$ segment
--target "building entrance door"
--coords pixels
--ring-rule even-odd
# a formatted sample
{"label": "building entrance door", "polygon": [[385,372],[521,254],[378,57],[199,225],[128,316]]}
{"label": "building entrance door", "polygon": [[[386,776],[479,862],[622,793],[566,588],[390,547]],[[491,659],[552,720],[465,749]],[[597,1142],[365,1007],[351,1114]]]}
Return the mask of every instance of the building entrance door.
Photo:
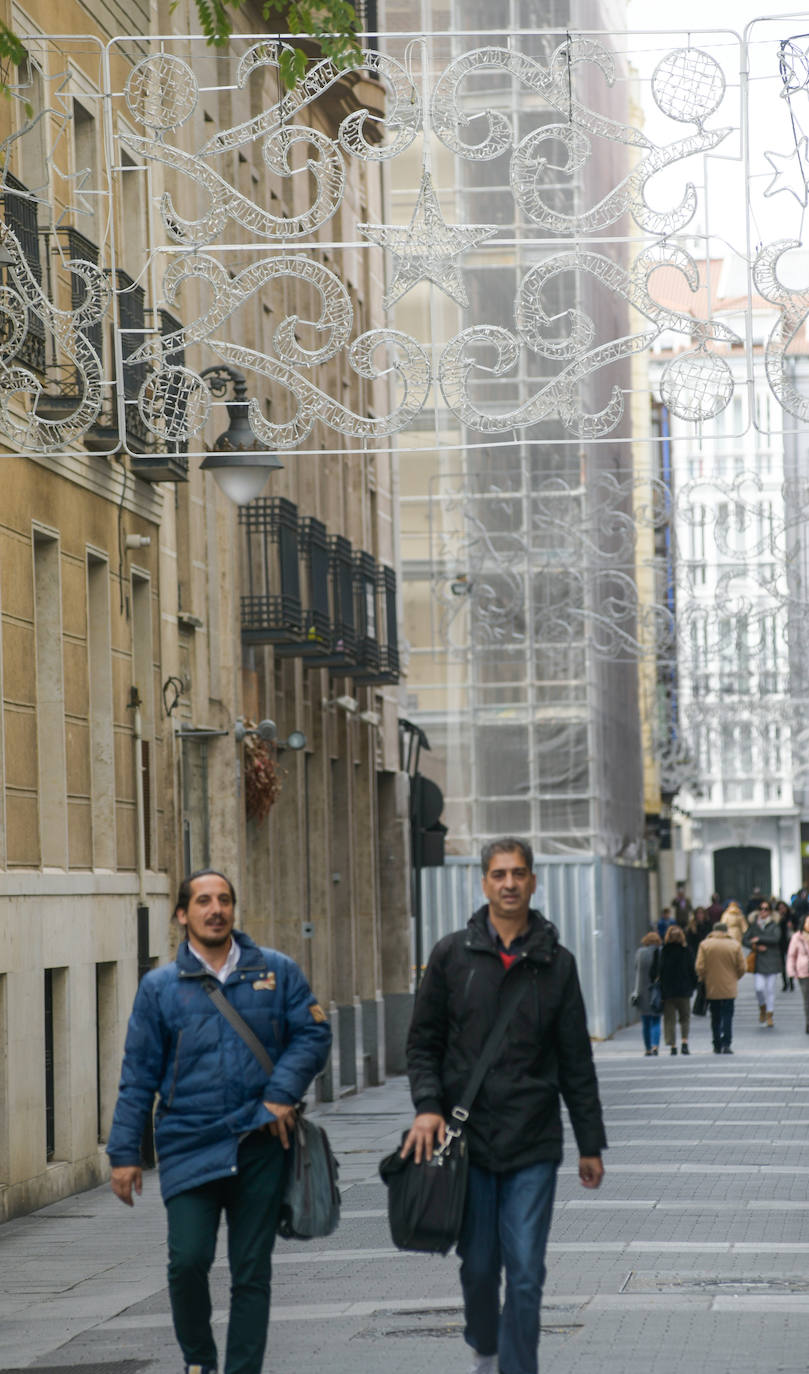
{"label": "building entrance door", "polygon": [[714,887],[723,902],[734,898],[744,910],[753,888],[757,887],[768,897],[771,893],[771,853],[769,849],[755,846],[737,846],[716,850],[714,854]]}

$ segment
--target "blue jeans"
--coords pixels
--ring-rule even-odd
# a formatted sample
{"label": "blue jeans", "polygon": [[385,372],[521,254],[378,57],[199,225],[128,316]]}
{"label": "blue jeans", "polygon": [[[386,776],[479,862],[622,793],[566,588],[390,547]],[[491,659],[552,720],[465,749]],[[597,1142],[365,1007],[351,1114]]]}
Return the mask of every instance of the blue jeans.
{"label": "blue jeans", "polygon": [[732,1024],[735,1002],[731,997],[724,999],[711,999],[710,1005],[713,1045],[715,1050],[730,1048],[732,1036]]}
{"label": "blue jeans", "polygon": [[[551,1222],[558,1164],[547,1161],[501,1175],[471,1164],[465,1214],[458,1246],[465,1311],[465,1340],[480,1355],[498,1355],[500,1374],[537,1374],[540,1306],[545,1275],[544,1255]],[[500,1313],[499,1295],[501,1267],[505,1269],[506,1284],[504,1305]]]}
{"label": "blue jeans", "polygon": [[661,1032],[661,1019],[660,1015],[642,1014],[641,1020],[642,1024],[642,1032],[645,1049],[648,1050],[659,1047]]}

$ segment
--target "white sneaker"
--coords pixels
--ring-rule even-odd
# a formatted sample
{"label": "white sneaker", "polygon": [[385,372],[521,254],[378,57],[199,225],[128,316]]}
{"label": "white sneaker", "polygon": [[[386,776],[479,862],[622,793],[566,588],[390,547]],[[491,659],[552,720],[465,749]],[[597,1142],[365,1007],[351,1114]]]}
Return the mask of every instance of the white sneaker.
{"label": "white sneaker", "polygon": [[486,1356],[475,1353],[474,1360],[468,1371],[468,1374],[498,1374],[497,1367],[497,1355],[492,1355]]}

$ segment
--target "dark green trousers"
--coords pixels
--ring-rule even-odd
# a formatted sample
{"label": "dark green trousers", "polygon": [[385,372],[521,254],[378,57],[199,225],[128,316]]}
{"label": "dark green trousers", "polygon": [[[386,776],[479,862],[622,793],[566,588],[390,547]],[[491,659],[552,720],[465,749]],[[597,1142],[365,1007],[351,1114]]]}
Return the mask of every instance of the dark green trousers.
{"label": "dark green trousers", "polygon": [[175,1331],[186,1363],[217,1368],[217,1352],[211,1327],[209,1272],[215,1256],[216,1241],[221,1212],[225,1212],[228,1230],[228,1255],[231,1278],[231,1301],[224,1374],[260,1374],[266,1342],[270,1303],[271,1258],[284,1182],[285,1153],[278,1139],[263,1131],[246,1137],[239,1146],[237,1174],[212,1181],[172,1197],[167,1203],[169,1263],[168,1280]]}

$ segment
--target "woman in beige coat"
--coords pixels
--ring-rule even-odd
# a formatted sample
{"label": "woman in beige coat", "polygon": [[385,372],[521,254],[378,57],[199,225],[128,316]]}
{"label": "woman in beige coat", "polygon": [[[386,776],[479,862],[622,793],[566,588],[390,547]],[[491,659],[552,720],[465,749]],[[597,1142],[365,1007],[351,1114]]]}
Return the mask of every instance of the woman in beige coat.
{"label": "woman in beige coat", "polygon": [[733,939],[741,945],[743,937],[748,927],[748,923],[740,907],[735,901],[731,901],[722,915],[721,921]]}

